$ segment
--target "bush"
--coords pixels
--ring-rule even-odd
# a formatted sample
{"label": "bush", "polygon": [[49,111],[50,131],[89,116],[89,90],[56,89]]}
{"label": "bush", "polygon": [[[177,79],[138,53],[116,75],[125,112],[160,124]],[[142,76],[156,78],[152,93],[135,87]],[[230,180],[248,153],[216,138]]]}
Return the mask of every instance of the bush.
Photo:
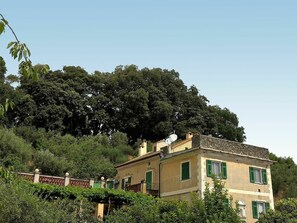
{"label": "bush", "polygon": [[56,223],[79,222],[98,222],[93,215],[94,209],[94,205],[86,200],[79,200],[57,199],[49,201],[50,200],[43,199],[34,195],[35,191],[31,185],[24,181],[15,177],[4,169],[0,168],[0,216],[1,222],[10,223],[24,223],[22,222],[31,223]]}
{"label": "bush", "polygon": [[283,222],[290,223],[297,223],[297,199],[290,198],[288,199],[283,199],[281,200],[276,204],[274,212],[272,209],[263,215],[261,215],[258,221],[258,223],[272,223],[270,222],[279,223],[285,223]]}
{"label": "bush", "polygon": [[153,223],[157,222],[168,223],[173,223],[177,222],[184,223],[198,222],[205,223],[215,222],[226,223],[241,223],[239,216],[237,215],[238,211],[237,209],[233,209],[231,205],[232,201],[224,187],[223,183],[214,177],[214,186],[211,190],[208,185],[204,194],[204,200],[199,198],[197,193],[192,194],[191,202],[169,201],[163,199],[147,200],[136,200],[132,205],[126,206],[118,210],[114,211],[111,215],[107,217],[106,222],[113,223]]}

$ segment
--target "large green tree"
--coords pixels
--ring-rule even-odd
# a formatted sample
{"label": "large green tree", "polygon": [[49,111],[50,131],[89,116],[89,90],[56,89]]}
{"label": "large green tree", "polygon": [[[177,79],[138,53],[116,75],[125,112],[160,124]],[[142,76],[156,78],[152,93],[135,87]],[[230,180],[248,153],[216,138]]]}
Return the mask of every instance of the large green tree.
{"label": "large green tree", "polygon": [[117,131],[127,133],[130,143],[136,142],[138,138],[155,141],[166,137],[174,130],[181,138],[189,131],[210,134],[214,136],[241,142],[245,139],[244,129],[238,125],[238,119],[236,115],[226,108],[222,109],[218,106],[209,106],[207,98],[200,94],[196,86],[187,87],[180,78],[176,71],[163,70],[158,68],[151,69],[145,68],[140,70],[134,65],[124,67],[119,65],[112,73],[104,73],[97,71],[91,75],[80,67],[66,66],[60,71],[52,71],[42,74],[38,82],[23,78],[17,90],[25,93],[24,100],[16,102],[16,107],[11,122],[17,121],[16,125],[30,125],[56,131],[65,134],[69,133],[75,136],[103,133],[110,134]]}

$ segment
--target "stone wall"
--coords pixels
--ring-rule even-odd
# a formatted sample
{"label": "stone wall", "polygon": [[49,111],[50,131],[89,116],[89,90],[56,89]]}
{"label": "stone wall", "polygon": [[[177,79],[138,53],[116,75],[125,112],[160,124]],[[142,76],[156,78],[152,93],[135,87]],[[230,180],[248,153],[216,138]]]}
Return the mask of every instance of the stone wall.
{"label": "stone wall", "polygon": [[269,159],[269,153],[268,149],[260,147],[245,144],[241,143],[213,137],[199,134],[195,135],[194,135],[192,143],[193,144],[193,148],[206,148],[218,150],[235,154],[245,155],[264,159]]}

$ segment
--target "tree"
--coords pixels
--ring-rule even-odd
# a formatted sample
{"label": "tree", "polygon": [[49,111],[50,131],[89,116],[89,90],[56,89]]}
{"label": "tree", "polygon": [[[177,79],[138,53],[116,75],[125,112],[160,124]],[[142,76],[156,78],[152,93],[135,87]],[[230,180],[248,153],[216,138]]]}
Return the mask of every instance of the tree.
{"label": "tree", "polygon": [[[80,67],[65,66],[62,71],[50,71],[41,75],[38,82],[26,79],[21,79],[21,86],[15,90],[25,92],[27,103],[17,103],[14,120],[18,121],[17,125],[25,124],[44,128],[48,131],[53,130],[65,134],[70,134],[76,136],[104,133],[110,135],[114,132],[122,132],[127,134],[130,145],[134,144],[139,139],[154,141],[164,138],[174,130],[181,138],[189,131],[202,133],[237,141],[243,141],[245,137],[243,128],[238,126],[238,119],[236,115],[227,109],[222,109],[217,106],[209,106],[206,97],[200,94],[196,87],[187,88],[174,70],[151,69],[145,68],[140,70],[134,65],[123,67],[117,67],[113,73],[103,73],[98,71],[92,76]],[[30,111],[29,115],[24,111]]]}
{"label": "tree", "polygon": [[7,70],[5,61],[4,60],[0,55],[0,84],[3,84],[5,79],[5,74]]}
{"label": "tree", "polygon": [[275,199],[278,200],[282,198],[296,198],[297,196],[297,190],[296,186],[297,182],[297,166],[294,162],[294,160],[290,157],[278,157],[275,155],[271,153],[269,157],[271,160],[276,161],[271,167],[272,181],[273,191]]}
{"label": "tree", "polygon": [[272,223],[270,222],[278,223],[282,223],[286,222],[291,223],[296,223],[297,221],[297,199],[288,198],[290,199],[283,199],[276,203],[275,210],[271,210],[264,214],[259,217],[258,223]]}
{"label": "tree", "polygon": [[213,187],[214,188],[210,189],[209,184],[206,184],[206,188],[204,194],[204,200],[206,220],[208,222],[234,223],[241,222],[239,215],[238,216],[239,211],[236,206],[235,210],[232,207],[232,199],[233,198],[228,195],[228,191],[224,188],[224,183],[220,180],[215,177],[213,177]]}

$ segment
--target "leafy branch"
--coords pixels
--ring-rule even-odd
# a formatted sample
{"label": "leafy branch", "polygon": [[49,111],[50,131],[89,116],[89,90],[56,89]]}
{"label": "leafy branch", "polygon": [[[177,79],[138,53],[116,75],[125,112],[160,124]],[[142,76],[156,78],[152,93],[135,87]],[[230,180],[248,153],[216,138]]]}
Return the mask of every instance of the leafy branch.
{"label": "leafy branch", "polygon": [[5,112],[7,112],[9,108],[12,109],[13,109],[14,105],[14,102],[8,99],[7,98],[4,105],[0,104],[0,117],[4,116]]}
{"label": "leafy branch", "polygon": [[35,80],[39,79],[38,78],[38,74],[37,72],[32,65],[32,63],[30,59],[31,53],[29,49],[26,44],[21,42],[17,36],[15,32],[8,22],[0,12],[0,35],[5,31],[5,27],[9,27],[8,28],[12,33],[14,37],[15,41],[8,43],[7,47],[10,51],[11,56],[15,59],[17,59],[20,63],[20,72],[23,76],[28,77],[26,78],[31,77]]}
{"label": "leafy branch", "polygon": [[[8,22],[0,12],[0,37],[5,31],[6,26],[9,30],[10,30],[14,37],[15,41],[8,43],[7,47],[10,51],[11,56],[15,59],[16,59],[20,62],[19,66],[20,72],[23,76],[27,78],[32,77],[34,81],[38,79],[38,73],[36,69],[32,65],[32,63],[30,59],[31,53],[29,49],[26,44],[21,42],[13,29]],[[14,105],[14,103],[8,99],[6,99],[6,101],[4,105],[0,104],[0,118],[3,117],[9,108],[13,109]]]}

